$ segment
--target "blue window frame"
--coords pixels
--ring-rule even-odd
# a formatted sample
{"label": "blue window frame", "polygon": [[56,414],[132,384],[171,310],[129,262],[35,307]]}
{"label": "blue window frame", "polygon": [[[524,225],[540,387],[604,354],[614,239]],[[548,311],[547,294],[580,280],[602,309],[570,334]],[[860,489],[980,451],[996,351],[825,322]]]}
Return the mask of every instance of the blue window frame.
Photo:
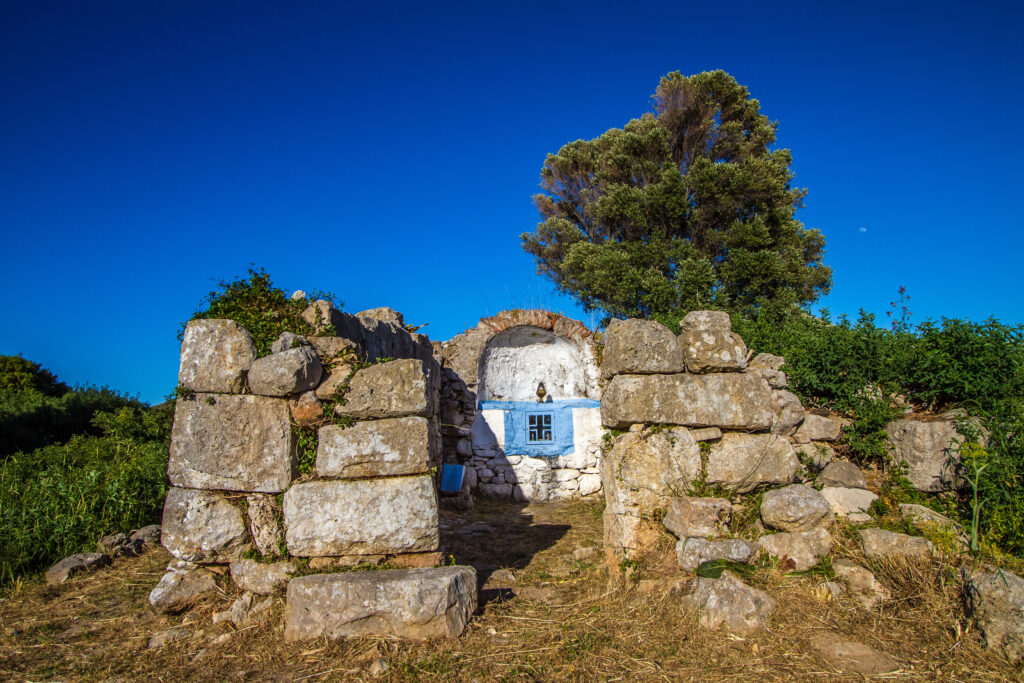
{"label": "blue window frame", "polygon": [[553,442],[553,413],[536,413],[527,415],[528,421],[528,434],[527,443],[549,443]]}

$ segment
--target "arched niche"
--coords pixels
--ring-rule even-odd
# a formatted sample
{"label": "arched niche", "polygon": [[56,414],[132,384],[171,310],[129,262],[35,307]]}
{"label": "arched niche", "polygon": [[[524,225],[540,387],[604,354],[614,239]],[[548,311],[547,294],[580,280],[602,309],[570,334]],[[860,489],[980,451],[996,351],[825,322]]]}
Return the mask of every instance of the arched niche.
{"label": "arched niche", "polygon": [[548,395],[555,400],[587,397],[587,379],[583,360],[576,343],[536,326],[520,325],[495,334],[488,342],[480,358],[478,373],[478,399],[482,401],[536,401],[538,383],[543,382]]}

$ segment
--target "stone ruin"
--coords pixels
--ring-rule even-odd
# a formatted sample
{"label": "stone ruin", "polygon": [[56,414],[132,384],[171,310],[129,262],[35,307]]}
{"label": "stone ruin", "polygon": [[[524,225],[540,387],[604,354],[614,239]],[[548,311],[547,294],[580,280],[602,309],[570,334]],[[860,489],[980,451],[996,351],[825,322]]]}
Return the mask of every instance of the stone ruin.
{"label": "stone ruin", "polygon": [[[612,320],[600,340],[581,323],[544,311],[505,311],[442,344],[406,330],[400,315],[387,308],[350,315],[314,301],[306,319],[328,321],[335,336],[282,335],[268,356],[258,359],[249,332],[230,320],[196,320],[187,325],[178,381],[187,394],[177,400],[168,471],[172,485],[165,504],[162,543],[177,559],[150,599],[165,608],[212,584],[202,565],[230,564],[232,578],[249,596],[233,618],[242,623],[255,595],[287,588],[285,635],[290,639],[374,634],[416,638],[460,635],[477,606],[477,585],[473,567],[444,566],[438,519],[439,501],[471,506],[471,494],[536,502],[604,494],[605,559],[615,567],[651,552],[671,532],[680,571],[691,572],[710,559],[752,562],[763,553],[800,570],[813,566],[833,549],[828,524],[837,516],[868,523],[874,494],[857,466],[836,459],[830,443],[839,439],[844,419],[807,411],[787,386],[782,357],[750,354],[725,313],[700,311],[685,316],[678,336],[657,322]],[[889,426],[894,456],[908,465],[910,481],[921,490],[949,490],[954,417],[935,420],[903,419]],[[773,598],[728,574],[724,581],[695,580],[683,601],[701,611],[701,625],[748,633],[764,625],[775,605]],[[930,555],[934,550],[926,539],[867,528],[859,530],[865,554]],[[730,497],[761,490],[758,539],[737,539],[728,525],[738,511]],[[836,561],[836,573],[867,600],[877,600],[881,590],[865,568]],[[953,524],[920,506],[905,506],[908,519]],[[342,569],[386,562],[395,569],[368,571]],[[441,485],[447,471],[457,472],[454,487]],[[310,455],[310,433],[316,433],[315,462]]]}

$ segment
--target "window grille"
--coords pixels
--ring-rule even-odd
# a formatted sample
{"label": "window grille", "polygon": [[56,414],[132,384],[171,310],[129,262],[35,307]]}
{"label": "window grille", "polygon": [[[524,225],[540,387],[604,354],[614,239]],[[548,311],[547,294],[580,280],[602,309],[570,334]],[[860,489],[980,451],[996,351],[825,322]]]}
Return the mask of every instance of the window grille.
{"label": "window grille", "polygon": [[528,414],[528,443],[541,443],[553,441],[552,413]]}

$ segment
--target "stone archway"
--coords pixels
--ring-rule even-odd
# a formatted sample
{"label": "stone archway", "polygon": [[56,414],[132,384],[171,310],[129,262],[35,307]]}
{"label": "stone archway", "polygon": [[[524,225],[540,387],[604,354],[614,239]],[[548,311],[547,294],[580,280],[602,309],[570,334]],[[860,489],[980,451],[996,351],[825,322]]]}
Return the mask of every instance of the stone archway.
{"label": "stone archway", "polygon": [[[458,374],[474,397],[475,409],[467,442],[459,451],[469,456],[463,462],[472,469],[475,488],[484,496],[529,501],[544,501],[579,497],[600,492],[599,458],[603,431],[600,418],[597,352],[593,334],[581,323],[550,312],[516,310],[482,320],[477,327],[458,336],[442,347],[446,367]],[[538,383],[543,382],[547,393],[543,402],[537,400]]]}

